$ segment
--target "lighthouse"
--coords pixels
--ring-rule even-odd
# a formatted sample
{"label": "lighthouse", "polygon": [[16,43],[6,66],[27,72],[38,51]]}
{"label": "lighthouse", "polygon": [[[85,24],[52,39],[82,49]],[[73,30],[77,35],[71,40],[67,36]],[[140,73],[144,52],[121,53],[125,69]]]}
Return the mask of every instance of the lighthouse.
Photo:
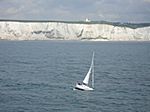
{"label": "lighthouse", "polygon": [[85,22],[91,22],[91,19],[90,21],[87,17],[85,20]]}

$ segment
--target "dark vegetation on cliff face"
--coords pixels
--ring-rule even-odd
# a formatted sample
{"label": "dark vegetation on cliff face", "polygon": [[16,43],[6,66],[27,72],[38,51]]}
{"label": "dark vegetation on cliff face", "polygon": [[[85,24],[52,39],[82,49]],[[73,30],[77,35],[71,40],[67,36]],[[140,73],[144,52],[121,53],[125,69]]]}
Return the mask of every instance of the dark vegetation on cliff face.
{"label": "dark vegetation on cliff face", "polygon": [[89,22],[81,21],[62,21],[48,20],[11,20],[5,19],[7,20],[1,19],[0,18],[0,22],[26,22],[24,23],[29,22],[38,22],[36,23],[43,22],[57,22],[62,23],[77,24],[104,24],[116,26],[121,27],[128,27],[133,29],[145,27],[149,27],[150,25],[150,23],[127,23],[115,22],[101,21],[93,21]]}
{"label": "dark vegetation on cliff face", "polygon": [[101,22],[104,23],[115,26],[124,27],[128,27],[134,29],[139,28],[146,27],[150,26],[150,23],[127,23],[113,22],[107,22],[103,21],[105,22]]}

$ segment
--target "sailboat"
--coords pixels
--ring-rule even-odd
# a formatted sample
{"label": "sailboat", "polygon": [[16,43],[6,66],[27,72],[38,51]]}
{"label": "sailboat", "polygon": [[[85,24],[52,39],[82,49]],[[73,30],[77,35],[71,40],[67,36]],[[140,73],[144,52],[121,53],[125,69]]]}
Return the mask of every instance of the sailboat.
{"label": "sailboat", "polygon": [[[94,90],[94,53],[93,51],[92,62],[91,60],[91,65],[88,72],[87,73],[82,83],[76,83],[76,85],[74,89],[75,90],[89,91],[87,90],[91,91],[89,90]],[[89,83],[90,81],[90,77],[92,79],[91,82],[92,82],[91,86],[91,88]]]}

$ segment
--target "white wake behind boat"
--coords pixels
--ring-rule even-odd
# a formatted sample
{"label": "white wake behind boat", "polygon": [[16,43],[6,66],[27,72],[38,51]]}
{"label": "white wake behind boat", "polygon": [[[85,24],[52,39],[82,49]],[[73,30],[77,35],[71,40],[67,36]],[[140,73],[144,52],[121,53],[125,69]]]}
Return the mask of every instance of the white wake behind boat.
{"label": "white wake behind boat", "polygon": [[[74,90],[78,89],[79,90],[86,91],[90,90],[94,90],[94,51],[93,53],[91,65],[88,72],[85,77],[82,83],[76,83],[76,85],[74,89]],[[92,84],[91,85],[89,84],[90,80],[91,79]],[[91,87],[90,88],[90,86],[91,86]]]}

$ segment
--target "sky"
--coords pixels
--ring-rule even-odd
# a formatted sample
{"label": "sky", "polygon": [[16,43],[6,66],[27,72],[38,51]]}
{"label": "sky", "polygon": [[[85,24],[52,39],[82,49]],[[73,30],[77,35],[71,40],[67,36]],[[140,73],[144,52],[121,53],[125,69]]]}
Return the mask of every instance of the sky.
{"label": "sky", "polygon": [[142,23],[149,22],[150,24],[150,0],[0,0],[0,19],[5,19],[26,20],[46,20],[75,21],[81,21],[86,19],[84,18],[88,18],[92,21],[102,21],[119,22],[123,22]]}

